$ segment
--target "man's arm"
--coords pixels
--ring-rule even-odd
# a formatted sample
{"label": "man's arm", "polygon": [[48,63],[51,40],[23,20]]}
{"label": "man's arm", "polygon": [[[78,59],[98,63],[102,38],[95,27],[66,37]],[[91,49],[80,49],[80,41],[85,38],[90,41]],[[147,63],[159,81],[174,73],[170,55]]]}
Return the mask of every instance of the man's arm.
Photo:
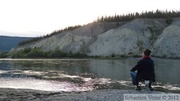
{"label": "man's arm", "polygon": [[141,61],[139,61],[130,71],[134,72],[140,68]]}

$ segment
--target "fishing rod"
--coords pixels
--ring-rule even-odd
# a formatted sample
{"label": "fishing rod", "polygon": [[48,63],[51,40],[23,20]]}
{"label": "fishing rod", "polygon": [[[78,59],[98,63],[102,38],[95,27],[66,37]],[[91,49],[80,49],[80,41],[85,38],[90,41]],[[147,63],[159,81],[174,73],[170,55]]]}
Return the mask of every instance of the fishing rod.
{"label": "fishing rod", "polygon": [[112,61],[114,62],[121,65],[127,67],[131,67],[128,65],[126,65],[122,63],[116,61]]}

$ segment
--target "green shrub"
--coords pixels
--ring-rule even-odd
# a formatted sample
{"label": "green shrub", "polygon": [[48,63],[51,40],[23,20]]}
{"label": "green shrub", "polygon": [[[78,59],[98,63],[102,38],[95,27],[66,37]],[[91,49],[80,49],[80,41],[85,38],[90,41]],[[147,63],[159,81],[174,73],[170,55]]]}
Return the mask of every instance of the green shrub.
{"label": "green shrub", "polygon": [[8,56],[8,52],[0,52],[0,58],[7,58]]}
{"label": "green shrub", "polygon": [[67,53],[63,52],[57,48],[55,50],[43,51],[42,49],[38,48],[26,48],[24,49],[14,53],[11,53],[11,57],[14,58],[64,58],[68,57],[73,58],[82,58],[87,57],[87,55],[79,53],[73,53],[71,52]]}

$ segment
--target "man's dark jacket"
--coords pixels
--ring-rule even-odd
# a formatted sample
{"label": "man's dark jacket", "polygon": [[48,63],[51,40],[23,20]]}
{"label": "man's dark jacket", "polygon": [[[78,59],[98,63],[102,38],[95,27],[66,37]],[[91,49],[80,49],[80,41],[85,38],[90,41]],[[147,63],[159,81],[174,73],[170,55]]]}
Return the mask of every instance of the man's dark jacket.
{"label": "man's dark jacket", "polygon": [[131,71],[135,72],[137,69],[137,80],[140,81],[143,79],[146,80],[153,80],[151,81],[155,82],[155,77],[154,68],[154,64],[153,60],[149,57],[145,57],[139,61],[136,66],[131,69]]}

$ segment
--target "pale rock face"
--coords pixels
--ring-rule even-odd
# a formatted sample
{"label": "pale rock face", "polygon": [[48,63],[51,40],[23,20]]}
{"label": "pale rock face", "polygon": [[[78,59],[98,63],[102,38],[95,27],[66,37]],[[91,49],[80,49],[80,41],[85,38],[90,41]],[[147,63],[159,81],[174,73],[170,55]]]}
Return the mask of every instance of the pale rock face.
{"label": "pale rock face", "polygon": [[27,45],[18,47],[16,49],[10,50],[12,51],[16,51],[29,47],[33,47],[31,48],[37,47],[41,48],[46,51],[51,50],[57,49],[57,48],[65,52],[70,52],[77,53],[77,52],[81,53],[85,53],[89,52],[88,48],[97,38],[97,36],[111,29],[116,28],[118,27],[116,22],[104,22],[102,23],[91,23],[83,26],[79,28],[72,31],[64,32],[52,36],[44,39],[37,42],[32,43]]}
{"label": "pale rock face", "polygon": [[90,40],[91,42],[91,38],[93,37],[83,36],[73,34],[75,33],[68,32],[63,36],[62,37],[58,37],[58,35],[47,38],[36,43],[30,46],[31,47],[39,47],[43,49],[44,50],[53,50],[57,48],[66,52],[76,52],[74,53],[80,52],[84,45],[86,45]]}
{"label": "pale rock face", "polygon": [[[89,48],[90,48],[90,52],[91,52],[89,55],[107,56],[114,54],[117,55],[127,55],[127,52],[133,51],[134,54],[134,51],[132,50],[136,50],[136,54],[138,50],[138,48],[136,44],[132,44],[137,40],[137,35],[134,35],[137,33],[132,34],[132,31],[127,29],[122,29],[121,31],[115,32],[115,30],[111,30],[99,36],[97,41],[92,44]],[[133,37],[128,37],[131,36]]]}
{"label": "pale rock face", "polygon": [[121,55],[128,56],[132,56],[141,55],[142,51],[144,48],[148,48],[151,49],[152,47],[153,40],[151,38],[153,35],[154,34],[157,36],[158,33],[152,33],[151,34],[151,29],[159,27],[161,31],[166,25],[167,24],[162,23],[162,20],[141,19],[136,19],[116,29],[113,29],[106,32],[101,35],[99,35],[97,41],[96,41],[89,47],[90,51],[89,55],[102,56]]}
{"label": "pale rock face", "polygon": [[84,36],[74,35],[73,33],[70,33],[66,34],[60,41],[59,39],[59,43],[56,44],[60,47],[60,49],[67,52],[71,52],[70,51],[74,53],[82,52],[83,50],[83,48],[84,50],[86,46],[92,39],[92,37]]}
{"label": "pale rock face", "polygon": [[174,18],[172,24],[165,28],[163,32],[158,38],[155,42],[154,44],[153,51],[153,55],[156,56],[161,57],[176,58],[180,58],[180,43],[179,45],[180,41],[180,18]]}
{"label": "pale rock face", "polygon": [[167,27],[159,37],[156,41],[154,45],[153,51],[153,55],[161,57],[180,57],[180,26],[176,25],[171,25]]}

